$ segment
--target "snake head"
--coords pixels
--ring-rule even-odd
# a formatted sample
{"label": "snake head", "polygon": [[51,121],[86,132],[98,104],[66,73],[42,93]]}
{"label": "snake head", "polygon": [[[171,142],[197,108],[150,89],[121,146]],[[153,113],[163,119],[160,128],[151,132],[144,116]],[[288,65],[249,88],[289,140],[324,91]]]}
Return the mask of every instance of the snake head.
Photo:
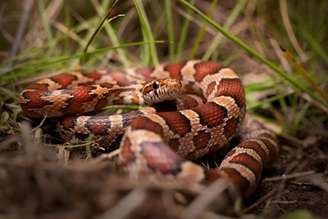
{"label": "snake head", "polygon": [[154,80],[144,85],[142,92],[144,100],[145,103],[149,105],[169,100],[175,100],[177,97],[181,95],[182,91],[182,85],[180,81],[175,79],[157,79],[159,80]]}

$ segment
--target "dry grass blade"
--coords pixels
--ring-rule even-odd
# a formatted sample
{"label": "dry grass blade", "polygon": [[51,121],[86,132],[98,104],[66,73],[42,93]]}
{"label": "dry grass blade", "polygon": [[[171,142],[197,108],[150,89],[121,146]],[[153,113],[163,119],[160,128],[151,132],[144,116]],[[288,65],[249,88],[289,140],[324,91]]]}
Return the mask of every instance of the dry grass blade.
{"label": "dry grass blade", "polygon": [[[305,75],[305,77],[314,88],[316,90],[324,97],[325,95],[322,90],[317,83],[310,78],[309,77],[307,72],[301,67],[300,68],[300,64],[295,64],[295,60],[290,57],[290,54],[287,55],[285,51],[281,49],[281,47],[277,41],[277,40],[270,38],[270,42],[273,48],[273,49],[281,63],[282,67],[284,68],[286,72],[292,72],[292,68],[291,65],[295,68],[299,69],[299,71],[302,71],[302,75]],[[321,103],[305,93],[301,93],[300,96],[319,109],[326,113],[328,113],[328,108]]]}
{"label": "dry grass blade", "polygon": [[273,49],[276,54],[278,58],[281,63],[282,67],[284,68],[286,72],[291,72],[291,67],[285,57],[282,51],[281,50],[279,43],[278,44],[277,40],[271,38],[270,40],[271,46],[272,44]]}
{"label": "dry grass blade", "polygon": [[257,207],[264,202],[274,195],[277,191],[277,188],[274,189],[270,191],[270,192],[263,196],[258,200],[250,206],[244,209],[243,212],[244,213],[250,212],[252,210]]}
{"label": "dry grass blade", "polygon": [[7,138],[0,142],[0,150],[5,150],[9,148],[11,144],[19,142],[19,137],[16,135],[12,135],[14,136],[11,136]]}
{"label": "dry grass blade", "polygon": [[96,219],[112,219],[110,218],[120,219],[127,218],[138,206],[142,204],[146,197],[146,191],[143,189],[135,189],[127,195],[115,206],[108,211],[103,214],[99,217]]}
{"label": "dry grass blade", "polygon": [[223,193],[232,188],[231,187],[231,186],[227,181],[223,180],[218,180],[214,182],[202,192],[199,195],[189,206],[182,214],[182,218],[190,218],[188,219],[196,218],[213,203],[213,201],[220,199],[219,200],[221,201],[216,201],[216,208],[221,209],[227,204],[227,198],[226,194]]}
{"label": "dry grass blade", "polygon": [[297,178],[309,176],[314,175],[317,173],[313,171],[306,171],[304,172],[295,173],[291,174],[285,175],[274,177],[266,178],[262,181],[265,182],[272,182],[276,181],[287,180]]}
{"label": "dry grass blade", "polygon": [[90,45],[95,37],[102,27],[105,21],[110,19],[114,19],[118,17],[120,17],[120,15],[114,16],[116,17],[111,18],[112,12],[115,6],[118,2],[118,0],[115,0],[112,4],[107,13],[105,17],[101,20],[100,24],[99,24],[94,32],[91,36],[86,45],[83,51],[83,55],[80,60],[80,64],[81,66],[84,57],[87,52]]}
{"label": "dry grass blade", "polygon": [[26,153],[27,157],[33,159],[39,159],[42,151],[42,149],[39,144],[36,144],[33,138],[33,135],[31,127],[28,122],[24,122],[19,124],[21,131],[22,143]]}
{"label": "dry grass blade", "polygon": [[[204,38],[205,34],[206,25],[202,24],[201,27],[201,28],[196,36],[194,41],[193,46],[191,49],[189,56],[190,59],[194,58],[196,54],[199,49],[199,47]],[[209,8],[207,14],[211,19],[212,15],[212,14],[217,4],[217,0],[212,0]]]}
{"label": "dry grass blade", "polygon": [[291,65],[295,71],[297,73],[301,75],[323,99],[325,102],[322,103],[326,106],[327,106],[328,102],[328,96],[326,93],[320,86],[313,78],[309,72],[303,67],[301,63],[297,62],[297,61],[291,53],[287,50],[283,48],[281,48],[284,55],[286,59]]}
{"label": "dry grass blade", "polygon": [[300,57],[303,62],[307,60],[308,58],[304,51],[302,49],[298,42],[293,30],[293,28],[288,15],[287,1],[285,0],[279,0],[279,2],[280,10],[283,22],[285,28],[289,38],[294,48],[300,56]]}
{"label": "dry grass blade", "polygon": [[[243,8],[244,8],[247,1],[245,0],[239,0],[229,16],[226,20],[224,25],[223,27],[227,29],[230,29],[232,25],[238,17]],[[217,33],[211,44],[210,43],[209,47],[205,53],[202,58],[206,60],[210,58],[212,54],[216,51],[219,45],[223,40],[224,39],[222,34],[218,33]]]}
{"label": "dry grass blade", "polygon": [[302,96],[301,97],[306,100],[313,105],[327,114],[328,114],[328,108],[320,103],[320,102],[315,100],[307,94],[305,93],[300,95]]}
{"label": "dry grass blade", "polygon": [[0,75],[6,73],[8,69],[10,69],[12,66],[13,60],[17,53],[22,42],[24,33],[27,27],[27,26],[34,3],[34,0],[27,0],[23,2],[23,13],[21,17],[14,42],[9,55],[9,61],[5,69],[5,70],[0,72]]}
{"label": "dry grass blade", "polygon": [[211,28],[207,26],[204,26],[203,23],[190,14],[189,14],[183,10],[179,8],[178,8],[175,10],[189,22],[191,21],[191,22],[195,24],[200,28],[205,28],[206,32],[214,36],[216,35],[216,31]]}
{"label": "dry grass blade", "polygon": [[85,46],[88,43],[84,41],[83,40],[78,34],[77,34],[68,27],[66,26],[62,23],[58,22],[54,22],[54,24],[53,24],[56,29],[65,34],[70,38],[76,42],[80,44],[81,47]]}
{"label": "dry grass blade", "polygon": [[57,16],[61,10],[63,5],[63,0],[53,0],[49,5],[46,10],[46,12],[49,24],[50,23],[54,22],[53,21]]}
{"label": "dry grass blade", "polygon": [[322,174],[317,174],[315,175],[310,177],[306,177],[306,180],[310,182],[314,185],[320,188],[326,192],[328,192],[328,186],[327,179],[324,178]]}

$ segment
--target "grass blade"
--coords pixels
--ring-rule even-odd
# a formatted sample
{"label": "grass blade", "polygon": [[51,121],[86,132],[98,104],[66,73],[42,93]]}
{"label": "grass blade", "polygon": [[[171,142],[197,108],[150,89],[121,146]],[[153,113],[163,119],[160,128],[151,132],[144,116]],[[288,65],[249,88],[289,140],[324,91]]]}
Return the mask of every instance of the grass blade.
{"label": "grass blade", "polygon": [[[177,47],[176,57],[181,60],[183,52],[186,39],[189,27],[190,22],[189,19],[185,18],[181,29],[180,36]],[[191,0],[190,3],[191,4],[193,5],[195,0]],[[191,12],[189,11],[191,10],[187,10],[187,13]]]}
{"label": "grass blade", "polygon": [[[108,11],[106,15],[101,21],[94,32],[91,36],[89,40],[87,42],[86,46],[84,48],[83,53],[87,53],[89,47],[99,31],[100,31],[103,26],[103,25],[105,22],[107,20],[111,18],[113,9],[117,3],[118,1],[119,0],[115,0],[112,4]],[[80,64],[82,67],[82,63],[85,59],[85,58],[83,55],[80,60]],[[115,16],[114,19],[116,18]]]}
{"label": "grass blade", "polygon": [[[244,8],[247,1],[245,0],[239,0],[238,2],[227,19],[223,27],[228,30],[237,18],[242,10]],[[207,60],[210,58],[221,42],[223,38],[222,34],[220,33],[218,33],[213,40],[210,46],[209,46],[202,59]]]}
{"label": "grass blade", "polygon": [[30,63],[19,66],[17,66],[9,71],[7,72],[11,74],[7,74],[0,77],[0,83],[1,85],[12,82],[19,79],[26,78],[30,76],[35,75],[38,71],[47,69],[51,67],[52,68],[57,65],[60,64],[67,63],[67,62],[81,58],[82,56],[86,56],[86,57],[99,54],[103,54],[111,50],[115,50],[121,48],[125,48],[133,46],[139,46],[143,45],[147,43],[152,44],[160,43],[164,43],[166,41],[162,41],[148,42],[142,41],[140,42],[133,42],[120,44],[119,46],[115,47],[108,47],[97,49],[94,51],[85,54],[83,53],[78,53],[74,55],[59,57],[53,59],[45,58],[45,59]]}
{"label": "grass blade", "polygon": [[[126,16],[124,15],[120,14],[113,17],[104,24],[104,28],[106,32],[110,39],[110,40],[114,47],[116,47],[120,45],[120,42],[115,31],[110,23],[110,21],[119,17]],[[117,52],[118,56],[124,67],[129,67],[129,61],[126,55],[124,50],[120,49],[117,49]],[[104,12],[103,9],[106,9],[108,6],[109,1],[107,0],[108,1],[103,1],[101,7],[96,7],[97,12],[100,16],[105,13]],[[112,9],[107,9],[110,10]]]}
{"label": "grass blade", "polygon": [[274,63],[267,59],[259,53],[256,50],[249,46],[247,44],[237,37],[233,35],[220,25],[197,8],[185,0],[179,0],[181,3],[194,12],[204,20],[206,21],[206,23],[222,34],[230,40],[232,41],[240,47],[245,51],[257,59],[276,73],[283,79],[295,88],[296,90],[307,93],[308,95],[322,103],[323,105],[328,106],[328,104],[324,102],[315,95],[314,93],[307,91],[306,87],[305,87],[297,82],[299,81],[294,80],[294,78],[289,75]]}
{"label": "grass blade", "polygon": [[[198,50],[201,42],[203,39],[205,35],[205,24],[199,31],[196,37],[193,45],[191,50],[189,58],[191,59],[194,58],[194,57]],[[210,7],[208,11],[208,17],[210,18],[214,8],[215,8],[216,4],[217,4],[217,0],[212,0]]]}
{"label": "grass blade", "polygon": [[154,43],[150,43],[155,41],[152,33],[148,19],[145,12],[143,4],[141,0],[133,0],[135,6],[138,14],[142,30],[143,36],[145,41],[150,42],[149,44],[145,44],[144,50],[146,58],[145,63],[147,65],[157,65],[159,64],[156,47]]}
{"label": "grass blade", "polygon": [[292,66],[296,73],[300,74],[312,87],[323,99],[328,102],[328,97],[326,93],[321,89],[319,84],[314,80],[313,79],[308,71],[306,71],[302,65],[296,61],[296,60],[288,50],[283,50],[283,53],[285,57]]}
{"label": "grass blade", "polygon": [[313,37],[310,32],[304,29],[306,28],[300,28],[301,31],[303,36],[307,42],[308,42],[315,53],[327,64],[328,64],[328,54],[322,47],[318,41]]}
{"label": "grass blade", "polygon": [[173,22],[172,6],[171,2],[172,4],[171,0],[165,0],[165,11],[167,27],[168,39],[169,53],[169,57],[171,62],[174,61],[175,45],[174,33]]}

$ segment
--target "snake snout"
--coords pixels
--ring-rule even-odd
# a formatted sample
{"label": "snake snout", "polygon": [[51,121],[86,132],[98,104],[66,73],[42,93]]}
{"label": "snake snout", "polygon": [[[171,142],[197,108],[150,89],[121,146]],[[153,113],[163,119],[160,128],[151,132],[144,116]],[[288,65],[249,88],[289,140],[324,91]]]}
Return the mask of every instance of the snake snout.
{"label": "snake snout", "polygon": [[143,96],[145,103],[150,105],[168,100],[173,100],[180,96],[182,92],[182,85],[180,81],[175,79],[158,79],[160,80],[155,80],[150,82],[145,85],[142,91]]}

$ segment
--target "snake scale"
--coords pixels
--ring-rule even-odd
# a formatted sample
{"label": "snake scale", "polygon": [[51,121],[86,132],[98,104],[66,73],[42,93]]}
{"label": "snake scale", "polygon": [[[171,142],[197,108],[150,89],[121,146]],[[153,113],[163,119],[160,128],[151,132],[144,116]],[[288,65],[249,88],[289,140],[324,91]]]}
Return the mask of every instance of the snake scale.
{"label": "snake scale", "polygon": [[[111,144],[118,135],[124,134],[119,149],[119,163],[133,174],[150,173],[169,175],[194,181],[214,180],[222,178],[230,182],[237,191],[245,197],[249,196],[254,190],[260,178],[264,166],[277,156],[279,149],[275,135],[260,123],[249,119],[241,125],[245,117],[246,106],[244,88],[240,79],[234,71],[213,61],[191,60],[172,64],[163,64],[153,68],[143,68],[124,70],[97,70],[84,74],[77,72],[62,73],[30,84],[20,95],[19,101],[25,115],[31,118],[54,117],[63,117],[58,125],[62,136],[68,139],[77,134],[85,134],[92,133],[97,136],[103,136],[107,144]],[[88,115],[80,115],[83,113],[96,111],[109,104],[152,104],[164,100],[176,100],[178,110],[159,112],[152,108],[146,108],[127,113],[106,116]],[[239,131],[244,132],[241,143],[232,149],[224,158],[219,167],[207,170],[189,160],[217,151],[228,144]]]}

